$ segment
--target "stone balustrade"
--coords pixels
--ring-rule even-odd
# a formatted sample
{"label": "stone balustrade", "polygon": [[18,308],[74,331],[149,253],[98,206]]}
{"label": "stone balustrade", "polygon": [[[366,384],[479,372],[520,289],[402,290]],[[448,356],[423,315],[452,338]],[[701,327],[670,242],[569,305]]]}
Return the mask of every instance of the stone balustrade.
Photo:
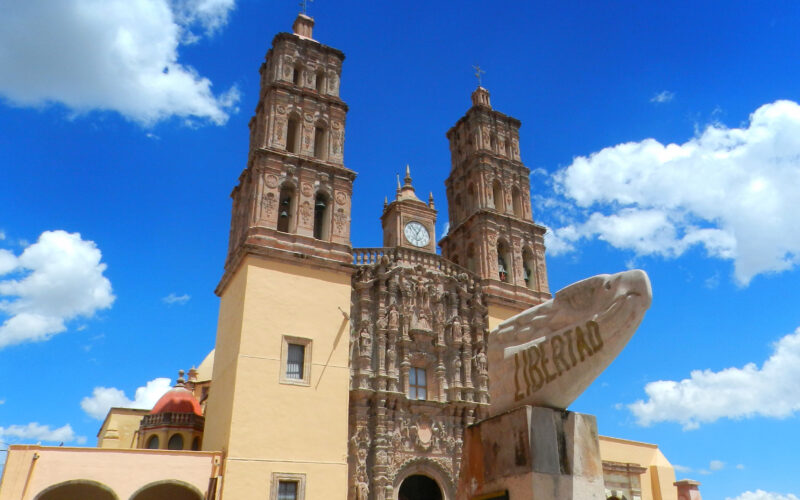
{"label": "stone balustrade", "polygon": [[359,266],[366,265],[372,265],[378,263],[383,256],[388,256],[389,262],[414,267],[420,265],[425,269],[439,271],[446,275],[453,276],[465,273],[469,276],[474,277],[473,273],[466,269],[444,258],[440,255],[429,252],[399,247],[374,247],[372,248],[354,248],[352,252],[353,258],[353,265]]}

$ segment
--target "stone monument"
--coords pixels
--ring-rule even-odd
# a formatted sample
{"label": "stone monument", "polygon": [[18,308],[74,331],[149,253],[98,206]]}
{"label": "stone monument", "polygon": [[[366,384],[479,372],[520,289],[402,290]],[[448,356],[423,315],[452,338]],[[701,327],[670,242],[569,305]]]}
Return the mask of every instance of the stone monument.
{"label": "stone monument", "polygon": [[565,410],[613,360],[621,351],[635,332],[651,302],[652,294],[648,277],[644,271],[632,270],[610,275],[599,275],[574,283],[557,292],[554,298],[506,320],[490,333],[488,345],[488,363],[491,403],[490,417],[466,429],[458,494],[458,499],[569,500],[603,500],[605,495],[596,421],[594,417]]}

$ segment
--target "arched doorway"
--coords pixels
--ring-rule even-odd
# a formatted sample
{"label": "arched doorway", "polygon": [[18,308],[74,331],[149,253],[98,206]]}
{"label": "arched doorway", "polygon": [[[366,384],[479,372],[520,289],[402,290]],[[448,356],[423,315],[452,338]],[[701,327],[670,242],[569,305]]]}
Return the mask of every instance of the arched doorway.
{"label": "arched doorway", "polygon": [[439,486],[435,480],[427,476],[419,474],[408,476],[401,484],[398,495],[398,500],[443,500],[442,492]]}
{"label": "arched doorway", "polygon": [[149,484],[142,488],[131,496],[131,500],[202,500],[203,495],[197,488],[190,484],[181,481],[173,480],[167,480]]}
{"label": "arched doorway", "polygon": [[70,500],[79,498],[85,500],[116,500],[118,498],[110,488],[100,483],[89,480],[71,480],[47,488],[36,496],[34,500]]}

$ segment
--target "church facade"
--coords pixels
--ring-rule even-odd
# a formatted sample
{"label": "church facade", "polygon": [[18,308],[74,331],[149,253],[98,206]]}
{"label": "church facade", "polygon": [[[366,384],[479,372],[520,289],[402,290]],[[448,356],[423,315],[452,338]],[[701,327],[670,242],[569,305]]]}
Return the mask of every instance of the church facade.
{"label": "church facade", "polygon": [[[416,195],[410,168],[382,213],[383,247],[352,249],[350,242],[351,201],[356,173],[345,166],[343,151],[348,106],[339,95],[344,53],[312,39],[314,21],[301,13],[290,32],[276,35],[260,71],[261,90],[250,128],[248,163],[232,193],[233,206],[225,272],[215,292],[221,297],[215,353],[200,368],[211,375],[191,374],[150,412],[112,409],[99,435],[101,448],[136,454],[129,479],[145,471],[153,477],[140,486],[125,486],[134,496],[123,496],[103,482],[102,467],[89,481],[106,486],[114,495],[89,498],[229,498],[389,500],[455,499],[465,428],[488,415],[490,402],[486,351],[492,329],[502,321],[550,298],[545,259],[544,228],[533,221],[528,169],[520,160],[519,121],[491,108],[489,91],[479,86],[472,95],[472,106],[447,133],[452,162],[446,182],[450,229],[438,242],[443,252],[436,254],[436,209],[432,195],[425,202]],[[673,468],[655,446],[602,437],[601,442],[608,498],[676,500]],[[31,485],[29,461],[57,452],[43,447],[12,447],[0,492],[0,499],[56,500],[69,475],[62,470]],[[169,462],[194,475],[169,483]],[[182,484],[185,491],[165,490],[146,485]],[[79,463],[87,452],[69,448],[75,454],[67,462]],[[179,447],[173,437],[182,431]]]}

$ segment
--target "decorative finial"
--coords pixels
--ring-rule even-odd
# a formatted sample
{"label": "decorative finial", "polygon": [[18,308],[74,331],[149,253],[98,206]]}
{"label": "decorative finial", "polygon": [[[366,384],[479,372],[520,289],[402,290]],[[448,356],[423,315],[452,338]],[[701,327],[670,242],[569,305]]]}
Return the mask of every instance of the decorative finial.
{"label": "decorative finial", "polygon": [[402,187],[400,180],[399,174],[396,174],[397,182],[397,186],[398,192]]}
{"label": "decorative finial", "polygon": [[404,181],[406,185],[411,185],[412,183],[412,179],[410,173],[410,167],[408,163],[406,166],[406,172],[405,176]]}
{"label": "decorative finial", "polygon": [[384,208],[385,210],[388,206],[388,198],[389,197],[385,196],[384,201]]}
{"label": "decorative finial", "polygon": [[434,198],[432,192],[430,192],[429,195],[429,199],[428,204],[430,208],[434,208]]}
{"label": "decorative finial", "polygon": [[303,15],[307,15],[307,12],[308,2],[312,2],[315,0],[302,0],[298,3],[301,8],[301,12]]}
{"label": "decorative finial", "polygon": [[482,79],[481,75],[486,73],[485,71],[481,69],[479,65],[476,65],[472,67],[475,71],[475,75],[477,79],[478,83],[478,87],[482,87]]}
{"label": "decorative finial", "polygon": [[184,373],[185,373],[183,369],[180,369],[179,372],[179,377],[177,380],[177,385],[179,386],[183,386],[185,382],[184,377]]}

